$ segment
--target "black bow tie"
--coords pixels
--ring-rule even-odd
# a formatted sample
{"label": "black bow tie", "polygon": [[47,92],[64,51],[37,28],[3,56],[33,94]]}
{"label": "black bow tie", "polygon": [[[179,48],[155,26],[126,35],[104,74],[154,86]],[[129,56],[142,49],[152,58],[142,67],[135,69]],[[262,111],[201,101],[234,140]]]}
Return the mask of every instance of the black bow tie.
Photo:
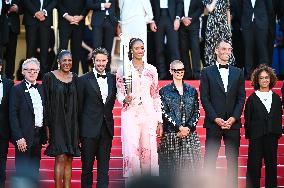
{"label": "black bow tie", "polygon": [[29,89],[33,88],[37,89],[38,84],[31,84],[29,88]]}
{"label": "black bow tie", "polygon": [[228,69],[228,64],[222,65],[223,64],[219,64],[219,69],[223,68]]}
{"label": "black bow tie", "polygon": [[2,79],[0,79],[0,83],[2,83]]}
{"label": "black bow tie", "polygon": [[97,73],[97,78],[101,78],[100,77],[104,79],[108,76]]}

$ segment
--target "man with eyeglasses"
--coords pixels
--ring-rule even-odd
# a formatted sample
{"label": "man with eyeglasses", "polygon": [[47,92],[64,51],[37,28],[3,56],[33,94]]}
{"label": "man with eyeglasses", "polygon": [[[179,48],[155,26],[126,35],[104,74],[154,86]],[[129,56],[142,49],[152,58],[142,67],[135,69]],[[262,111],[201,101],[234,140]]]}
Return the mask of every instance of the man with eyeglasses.
{"label": "man with eyeglasses", "polygon": [[40,64],[38,60],[34,58],[29,59],[25,60],[22,66],[22,72],[24,76],[24,80],[19,84],[12,87],[10,95],[9,106],[9,115],[11,128],[12,140],[15,146],[15,153],[16,175],[18,177],[23,177],[28,179],[37,186],[37,181],[39,177],[39,169],[40,165],[41,153],[42,144],[46,143],[46,130],[44,124],[44,107],[43,102],[44,102],[42,86],[37,84],[36,81],[38,74],[40,70]]}
{"label": "man with eyeglasses", "polygon": [[6,78],[2,75],[2,68],[3,62],[1,58],[0,60],[0,123],[0,173],[0,188],[4,188],[5,186],[6,172],[5,174],[6,168],[6,164],[8,151],[10,135],[9,120],[9,94],[10,90],[13,85],[13,81]]}
{"label": "man with eyeglasses", "polygon": [[206,128],[205,154],[204,163],[204,167],[207,173],[212,177],[212,174],[215,174],[216,162],[221,143],[222,137],[225,145],[225,151],[227,162],[227,187],[234,188],[238,188],[238,160],[240,141],[240,129],[242,125],[240,119],[245,100],[245,88],[243,71],[235,67],[228,64],[229,58],[232,52],[232,48],[229,42],[225,40],[220,40],[215,48],[216,60],[215,65],[212,65],[203,69],[201,73],[200,88],[200,94],[201,102],[205,112],[204,128]]}

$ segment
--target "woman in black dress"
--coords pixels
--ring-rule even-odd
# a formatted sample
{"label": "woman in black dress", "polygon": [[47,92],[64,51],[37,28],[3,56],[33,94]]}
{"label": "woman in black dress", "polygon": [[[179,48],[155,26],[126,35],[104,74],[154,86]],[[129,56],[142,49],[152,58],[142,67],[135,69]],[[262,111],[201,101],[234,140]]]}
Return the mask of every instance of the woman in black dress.
{"label": "woman in black dress", "polygon": [[62,179],[65,188],[71,187],[72,161],[74,156],[80,156],[79,143],[79,134],[77,112],[78,114],[77,99],[77,91],[76,89],[77,75],[71,72],[70,71],[72,64],[72,56],[70,51],[64,50],[58,54],[57,63],[58,61],[58,69],[48,73],[44,76],[43,80],[46,102],[46,119],[49,130],[49,144],[45,152],[46,155],[55,157],[54,176],[55,174],[55,187],[57,188],[62,187]]}
{"label": "woman in black dress", "polygon": [[271,89],[275,86],[277,79],[274,70],[266,65],[260,65],[252,74],[252,84],[256,91],[250,95],[246,103],[244,114],[245,122],[244,126],[245,128],[245,135],[248,140],[249,138],[248,159],[247,164],[246,187],[249,188],[259,188],[260,186],[261,169],[262,165],[262,159],[264,159],[265,169],[265,187],[273,188],[277,188],[277,156],[278,140],[281,136],[282,132],[282,111],[281,100],[278,94],[274,93]]}
{"label": "woman in black dress", "polygon": [[[229,41],[232,46],[231,33],[231,28],[230,30],[231,24],[230,17],[230,4],[229,0],[202,0],[204,5],[208,11],[208,17],[206,29],[205,34],[205,53],[204,60],[205,58],[205,63],[207,66],[216,64],[215,63],[214,50],[217,44],[221,39]],[[235,59],[234,58],[233,54],[231,54],[231,56],[229,60],[229,64],[234,64]]]}

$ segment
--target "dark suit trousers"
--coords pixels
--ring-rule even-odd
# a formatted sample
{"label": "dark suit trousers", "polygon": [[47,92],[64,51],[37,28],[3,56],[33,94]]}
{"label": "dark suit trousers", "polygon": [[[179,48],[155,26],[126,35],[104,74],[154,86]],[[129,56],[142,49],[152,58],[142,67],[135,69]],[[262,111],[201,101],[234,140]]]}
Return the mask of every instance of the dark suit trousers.
{"label": "dark suit trousers", "polygon": [[[267,44],[268,45],[267,41],[268,39],[268,30],[262,29],[257,28],[254,21],[248,29],[243,28],[243,38],[244,50],[245,70],[245,79],[249,79],[254,68],[258,66],[260,64],[265,64],[269,65],[269,60]],[[255,54],[257,54],[257,60],[254,59]]]}
{"label": "dark suit trousers", "polygon": [[238,186],[238,160],[240,141],[240,130],[238,129],[222,130],[218,128],[211,129],[207,128],[206,131],[205,151],[204,166],[205,170],[208,170],[208,172],[214,172],[216,168],[216,162],[221,144],[221,142],[222,138],[223,138],[225,146],[225,153],[227,161],[227,187],[230,188],[237,188]]}
{"label": "dark suit trousers", "polygon": [[83,25],[78,25],[80,26],[74,25],[69,25],[65,27],[63,26],[61,27],[59,31],[60,39],[60,49],[68,49],[68,45],[69,39],[71,40],[71,44],[72,62],[72,67],[71,71],[77,74],[78,74],[79,68],[79,63],[81,58],[81,54],[83,34]]}
{"label": "dark suit trousers", "polygon": [[0,140],[0,188],[4,188],[5,187],[6,171],[6,165],[8,150],[9,144],[9,140]]}
{"label": "dark suit trousers", "polygon": [[[38,24],[27,26],[28,25],[25,26],[26,30],[26,34],[27,54],[27,58],[35,57],[36,51],[37,46],[38,48],[38,44],[40,44],[40,57],[39,61],[40,61],[41,75],[44,75],[45,73],[50,71],[48,67],[49,67],[47,60],[48,56],[48,49],[50,36],[48,31],[50,30],[50,26],[46,25],[43,23],[38,23]],[[37,40],[38,38],[39,40],[39,41]],[[39,34],[39,38],[38,36]]]}
{"label": "dark suit trousers", "polygon": [[14,78],[15,64],[16,51],[17,45],[18,34],[14,33],[11,29],[11,27],[10,26],[9,39],[9,43],[7,43],[6,48],[6,52],[5,54],[6,58],[5,71],[6,77],[13,80]]}
{"label": "dark suit trousers", "polygon": [[[185,79],[199,79],[200,77],[200,48],[199,33],[199,29],[190,29],[190,25],[189,27],[184,26],[182,22],[181,25],[179,32],[180,40],[180,45],[181,59],[184,64],[185,68]],[[191,56],[189,56],[189,49],[191,52]]]}
{"label": "dark suit trousers", "polygon": [[[155,36],[156,64],[159,72],[159,75],[160,79],[168,79],[169,69],[169,65],[171,61],[180,59],[179,49],[178,42],[178,32],[174,30],[174,25],[173,21],[171,21],[170,17],[168,14],[168,9],[161,9],[161,15],[157,24],[157,30],[155,34]],[[165,49],[165,35],[166,37],[168,50]],[[166,62],[168,61],[165,56],[168,52],[169,54],[169,58],[170,62]]]}
{"label": "dark suit trousers", "polygon": [[93,28],[93,49],[100,47],[106,48],[109,54],[109,60],[107,66],[107,71],[110,71],[111,58],[111,54],[113,45],[113,41],[115,34],[116,28],[116,24],[113,24],[109,16],[106,16],[104,19],[103,24],[99,26],[97,25],[93,25],[92,30]]}
{"label": "dark suit trousers", "polygon": [[246,187],[249,188],[259,188],[260,186],[261,169],[262,165],[262,159],[264,159],[265,167],[265,187],[270,188],[276,188],[277,186],[277,158],[278,138],[280,138],[276,135],[271,135],[273,134],[269,135],[266,135],[256,139],[250,139],[249,142],[248,154],[246,183]]}
{"label": "dark suit trousers", "polygon": [[42,147],[40,141],[41,136],[40,134],[40,130],[38,127],[36,130],[35,128],[35,133],[33,141],[33,144],[27,151],[23,152],[19,151],[16,145],[15,153],[16,176],[21,177],[28,178],[32,180],[37,181],[39,180],[39,171],[41,155],[41,151]]}
{"label": "dark suit trousers", "polygon": [[110,155],[112,143],[112,137],[107,129],[107,127],[105,123],[104,123],[101,128],[101,133],[98,137],[94,138],[87,138],[85,137],[81,138],[82,149],[81,154],[82,166],[81,183],[81,187],[84,188],[92,188],[93,180],[93,169],[94,161],[96,158],[97,162],[97,188],[106,188],[108,187],[109,177],[108,178],[109,165]]}

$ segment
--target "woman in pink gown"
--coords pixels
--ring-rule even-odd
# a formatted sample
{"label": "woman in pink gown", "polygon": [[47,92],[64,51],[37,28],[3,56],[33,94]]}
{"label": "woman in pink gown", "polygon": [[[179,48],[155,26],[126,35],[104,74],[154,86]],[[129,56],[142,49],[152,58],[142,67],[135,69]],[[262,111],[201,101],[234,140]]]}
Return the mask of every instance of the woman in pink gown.
{"label": "woman in pink gown", "polygon": [[142,60],[145,51],[144,48],[144,44],[142,40],[137,38],[132,38],[129,43],[129,60],[131,61],[132,85],[132,90],[131,94],[126,94],[123,78],[123,69],[118,69],[117,75],[118,101],[123,105],[121,114],[122,136],[123,164],[123,176],[128,177],[137,176],[149,173],[152,175],[158,175],[158,157],[157,153],[156,130],[159,129],[159,134],[161,130],[162,115],[161,110],[161,103],[158,86],[158,76],[156,68]]}

